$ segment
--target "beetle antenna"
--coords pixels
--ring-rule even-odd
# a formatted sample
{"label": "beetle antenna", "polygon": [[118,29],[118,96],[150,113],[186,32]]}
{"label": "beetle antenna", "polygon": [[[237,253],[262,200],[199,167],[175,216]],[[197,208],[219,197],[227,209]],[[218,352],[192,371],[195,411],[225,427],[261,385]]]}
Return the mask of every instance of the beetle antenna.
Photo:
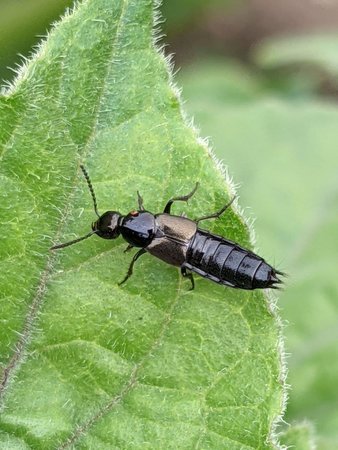
{"label": "beetle antenna", "polygon": [[53,246],[48,250],[54,250],[66,247],[72,245],[90,237],[91,236],[96,233],[96,231],[92,231],[86,235],[71,241]]}
{"label": "beetle antenna", "polygon": [[100,217],[100,214],[98,213],[96,197],[94,191],[90,178],[88,173],[83,165],[80,165],[80,167],[83,173],[88,185],[93,201],[94,206],[94,210],[97,216]]}

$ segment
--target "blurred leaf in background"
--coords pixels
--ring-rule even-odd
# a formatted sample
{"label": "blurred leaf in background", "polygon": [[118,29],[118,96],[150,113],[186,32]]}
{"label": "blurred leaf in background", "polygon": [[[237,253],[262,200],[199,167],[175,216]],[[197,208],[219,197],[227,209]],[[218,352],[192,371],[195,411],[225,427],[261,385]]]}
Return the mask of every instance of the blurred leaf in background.
{"label": "blurred leaf in background", "polygon": [[330,33],[316,34],[311,35],[307,34],[294,36],[289,36],[268,39],[255,49],[254,58],[260,67],[273,68],[295,64],[300,67],[304,64],[307,64],[318,67],[318,69],[326,70],[333,75],[338,75],[338,57],[337,53],[338,39],[338,34]]}
{"label": "blurred leaf in background", "polygon": [[10,0],[0,0],[0,81],[12,79],[14,75],[11,69],[21,63],[22,58],[18,53],[27,57],[33,47],[40,39],[37,35],[45,35],[47,30],[51,28],[51,23],[59,17],[64,11],[66,7],[73,4],[73,0]]}
{"label": "blurred leaf in background", "polygon": [[306,34],[267,39],[256,46],[252,53],[253,59],[259,68],[269,75],[270,79],[278,80],[282,84],[293,85],[292,94],[295,97],[305,93],[309,95],[319,93],[327,97],[332,100],[337,100],[338,96],[338,56],[337,52],[338,44],[338,34],[331,32],[323,33]]}
{"label": "blurred leaf in background", "polygon": [[316,450],[316,445],[314,437],[314,431],[312,426],[306,422],[303,422],[293,426],[289,426],[280,436],[280,440],[281,444],[285,445],[287,449],[306,450]]}
{"label": "blurred leaf in background", "polygon": [[[173,35],[184,30],[193,24],[200,23],[202,18],[210,11],[216,10],[225,15],[228,9],[238,6],[239,0],[210,0],[206,3],[205,0],[186,0],[182,2],[181,0],[164,0],[161,9],[164,21],[163,29],[170,35]],[[240,0],[242,3],[246,0]]]}

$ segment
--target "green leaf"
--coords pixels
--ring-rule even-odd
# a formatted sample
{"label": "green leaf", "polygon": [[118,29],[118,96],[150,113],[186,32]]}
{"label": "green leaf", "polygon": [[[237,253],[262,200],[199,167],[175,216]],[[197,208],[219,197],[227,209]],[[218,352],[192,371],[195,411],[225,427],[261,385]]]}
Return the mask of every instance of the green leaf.
{"label": "green leaf", "polygon": [[[131,256],[122,252],[126,245],[121,239],[109,242],[95,237],[52,254],[48,250],[53,242],[63,242],[88,233],[95,216],[88,188],[79,171],[80,161],[88,168],[101,211],[112,209],[126,213],[136,207],[136,189],[140,190],[149,211],[161,211],[168,197],[189,192],[196,181],[200,181],[200,188],[190,204],[173,206],[177,215],[185,209],[191,218],[217,210],[229,199],[231,187],[209,151],[183,119],[179,99],[165,61],[154,45],[154,9],[151,0],[87,0],[82,3],[55,28],[32,61],[22,69],[14,86],[1,97],[1,263],[0,394],[1,402],[0,447],[13,449],[80,448],[168,449],[173,448],[266,449],[274,447],[273,426],[281,412],[282,396],[279,331],[269,303],[263,293],[227,289],[199,278],[194,292],[189,291],[189,283],[182,280],[178,270],[146,255],[137,264],[133,277],[121,288],[118,283],[126,273]],[[207,223],[208,228],[250,247],[248,228],[239,214],[233,209],[216,223]]]}
{"label": "green leaf", "polygon": [[264,69],[266,74],[269,74],[269,79],[272,87],[284,90],[293,96],[313,96],[313,93],[318,92],[323,93],[327,96],[333,96],[337,91],[337,85],[338,63],[337,51],[338,37],[337,33],[324,33],[320,34],[279,37],[275,38],[266,39],[254,49],[252,57],[256,65]]}
{"label": "green leaf", "polygon": [[[338,375],[338,360],[336,340],[338,297],[337,258],[336,243],[338,239],[338,171],[337,136],[338,110],[335,104],[316,100],[298,100],[273,96],[270,92],[258,91],[255,97],[247,95],[247,101],[238,101],[233,93],[221,102],[214,94],[218,89],[216,80],[224,77],[220,90],[225,85],[229,69],[228,64],[214,72],[209,71],[210,90],[206,92],[206,82],[201,83],[204,90],[202,95],[198,83],[182,91],[188,99],[186,104],[205,134],[212,136],[217,154],[229,163],[236,182],[240,183],[241,204],[251,208],[257,232],[257,242],[263,256],[276,261],[276,265],[290,274],[285,289],[279,300],[283,318],[289,325],[285,328],[289,367],[288,381],[291,386],[286,417],[287,422],[308,420],[316,424],[318,447],[333,450],[338,448],[338,421],[336,387]],[[206,71],[204,62],[200,71],[198,66],[192,67],[181,79],[183,86],[190,86],[190,79],[195,80]],[[248,74],[254,86],[259,85],[260,79]],[[242,89],[242,77],[238,76],[240,89]]]}
{"label": "green leaf", "polygon": [[[206,2],[203,0],[186,0],[183,2],[179,0],[164,0],[161,9],[165,18],[164,27],[170,32],[180,31],[185,27],[195,22],[201,22],[201,17],[205,17],[209,12],[217,10],[220,13],[225,13],[239,3],[238,0],[210,0]],[[245,2],[245,0],[241,0],[241,4]]]}
{"label": "green leaf", "polygon": [[9,2],[6,0],[0,0],[0,8],[1,12],[0,19],[0,40],[1,44],[0,51],[0,79],[13,79],[13,73],[9,67],[15,67],[22,59],[22,54],[28,54],[33,45],[37,43],[38,35],[45,33],[50,26],[50,23],[64,11],[66,7],[73,4],[72,0],[53,0],[49,1],[41,0],[26,0],[19,4],[16,2]]}
{"label": "green leaf", "polygon": [[338,58],[337,53],[338,37],[337,33],[320,33],[311,35],[308,34],[295,36],[289,36],[267,39],[257,46],[254,52],[255,61],[261,66],[267,68],[273,68],[285,65],[305,63],[318,66],[336,75],[338,72]]}
{"label": "green leaf", "polygon": [[313,431],[312,426],[307,423],[299,423],[291,426],[284,432],[279,436],[282,444],[284,444],[288,448],[294,448],[298,450],[315,450],[316,446],[313,437]]}

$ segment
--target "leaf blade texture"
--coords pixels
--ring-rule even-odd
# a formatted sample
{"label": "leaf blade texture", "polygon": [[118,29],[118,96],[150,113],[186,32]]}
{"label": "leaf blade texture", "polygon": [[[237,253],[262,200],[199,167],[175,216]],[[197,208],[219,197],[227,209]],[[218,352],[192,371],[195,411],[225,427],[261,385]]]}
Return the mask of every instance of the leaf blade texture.
{"label": "leaf blade texture", "polygon": [[[209,151],[183,117],[177,91],[173,85],[168,65],[154,44],[154,4],[150,1],[122,1],[92,0],[80,4],[58,24],[30,62],[21,71],[15,83],[2,97],[1,109],[2,121],[7,124],[2,130],[1,189],[3,193],[2,214],[2,236],[1,363],[2,367],[0,444],[17,448],[263,448],[273,448],[272,426],[281,410],[282,399],[279,333],[276,321],[262,292],[244,292],[222,288],[200,278],[193,293],[174,268],[146,256],[137,265],[133,276],[123,288],[118,286],[128,267],[131,254],[124,254],[122,241],[107,242],[94,237],[57,253],[47,253],[52,242],[69,240],[88,232],[94,216],[88,188],[79,173],[79,163],[84,163],[90,173],[101,212],[112,209],[125,213],[136,207],[136,189],[140,190],[149,211],[160,212],[169,197],[189,192],[196,181],[202,182],[198,195],[187,206],[175,205],[175,213],[187,212],[192,218],[215,210],[229,200],[231,187]],[[205,224],[208,228],[251,247],[248,228],[242,217],[232,210],[218,222]]]}

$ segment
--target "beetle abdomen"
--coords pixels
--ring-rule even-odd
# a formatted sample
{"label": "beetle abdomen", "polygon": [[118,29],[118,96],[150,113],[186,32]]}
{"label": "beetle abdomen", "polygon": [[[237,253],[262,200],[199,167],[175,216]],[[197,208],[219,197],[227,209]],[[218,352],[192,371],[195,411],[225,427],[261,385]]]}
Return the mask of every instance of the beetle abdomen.
{"label": "beetle abdomen", "polygon": [[277,276],[279,272],[265,262],[264,259],[250,251],[245,249],[233,242],[199,229],[198,229],[192,239],[187,252],[185,267],[211,280],[231,287],[251,290],[258,288],[273,288],[275,283],[281,283]]}

